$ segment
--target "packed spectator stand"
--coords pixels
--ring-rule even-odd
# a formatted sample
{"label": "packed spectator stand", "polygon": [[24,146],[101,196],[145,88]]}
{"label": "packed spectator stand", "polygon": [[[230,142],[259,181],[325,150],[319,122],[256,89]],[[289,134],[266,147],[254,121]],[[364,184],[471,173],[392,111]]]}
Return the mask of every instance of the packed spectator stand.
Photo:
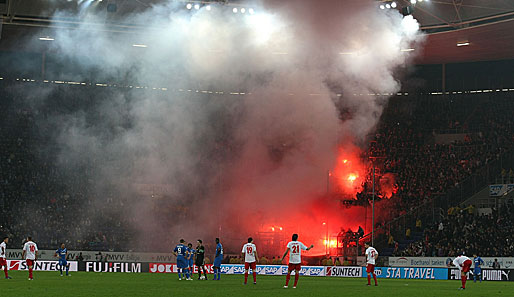
{"label": "packed spectator stand", "polygon": [[[87,211],[97,199],[92,199],[90,179],[95,164],[81,163],[81,169],[56,167],[56,149],[49,140],[52,134],[51,127],[41,126],[37,118],[59,114],[61,109],[71,110],[82,107],[83,101],[108,99],[111,91],[93,86],[82,87],[79,91],[73,86],[63,86],[48,88],[56,109],[38,109],[30,93],[44,92],[47,87],[37,83],[32,85],[12,80],[0,81],[5,91],[0,106],[0,183],[2,187],[0,201],[4,215],[0,219],[0,233],[10,235],[14,246],[21,246],[22,238],[28,234],[36,238],[42,249],[54,247],[63,240],[70,249],[91,250],[127,250],[125,244],[136,231],[130,217],[122,217],[109,210],[124,208],[123,199],[111,199],[118,194],[106,190],[102,205],[94,204],[96,212],[102,214],[92,219]],[[379,207],[386,209],[388,214],[377,218],[377,227],[383,231],[377,234],[387,241],[392,235],[395,239],[404,238],[406,226],[415,229],[415,221],[404,223],[404,229],[384,228],[392,219],[411,213],[418,207],[446,194],[475,173],[511,150],[514,143],[513,94],[509,92],[482,93],[442,96],[423,94],[395,97],[391,99],[382,116],[376,132],[371,138],[372,144],[362,158],[377,154],[383,157],[378,165],[381,173],[390,173],[395,175],[396,191],[390,199],[384,198]],[[488,236],[497,232],[494,238],[507,238],[500,236],[507,230],[492,222],[512,222],[512,216],[495,214],[490,217],[481,217],[463,212],[448,216],[443,223],[445,227],[443,233],[428,227],[423,235],[428,239],[414,244],[401,254],[430,255],[449,254],[457,252],[452,249],[440,248],[443,242],[450,239],[458,226],[471,230],[469,239],[463,242],[447,241],[463,248],[476,249],[479,241],[492,241]],[[512,251],[512,245],[503,243],[496,247],[485,245],[478,251],[484,255],[496,256]],[[448,143],[436,143],[436,135],[465,134],[464,140]],[[500,173],[491,169],[490,176],[483,176],[481,182],[486,183]],[[459,203],[451,203],[435,207],[439,210]],[[377,197],[384,197],[379,188]],[[485,232],[473,233],[476,228]],[[59,160],[59,164],[66,164],[66,160]],[[418,237],[423,230],[415,230]],[[511,168],[504,168],[508,174]],[[429,222],[424,219],[423,226]]]}

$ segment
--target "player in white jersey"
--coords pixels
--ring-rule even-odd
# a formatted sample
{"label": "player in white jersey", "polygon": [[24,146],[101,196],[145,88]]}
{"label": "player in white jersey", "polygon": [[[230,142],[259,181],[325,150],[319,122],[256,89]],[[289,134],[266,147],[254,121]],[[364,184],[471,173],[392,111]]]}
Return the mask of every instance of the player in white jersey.
{"label": "player in white jersey", "polygon": [[462,254],[455,258],[452,263],[455,266],[460,270],[461,274],[461,281],[462,285],[460,289],[464,291],[467,279],[467,274],[470,270],[472,263],[471,259],[470,259],[462,253]]}
{"label": "player in white jersey", "polygon": [[258,258],[256,247],[251,236],[248,239],[248,243],[244,244],[243,248],[242,249],[242,254],[245,260],[245,279],[244,283],[246,286],[248,277],[249,267],[250,269],[251,267],[253,276],[254,284],[256,284],[256,261]]}
{"label": "player in white jersey", "polygon": [[32,241],[31,237],[27,237],[27,240],[23,248],[22,258],[24,258],[29,269],[29,280],[33,280],[33,267],[37,259],[38,253],[38,249],[36,244]]}
{"label": "player in white jersey", "polygon": [[315,246],[311,245],[310,247],[305,246],[303,243],[298,241],[298,234],[293,234],[292,241],[287,244],[287,249],[282,258],[282,262],[288,253],[290,253],[288,271],[286,278],[286,283],[284,288],[288,288],[288,286],[290,279],[290,275],[293,270],[295,270],[295,277],[294,288],[296,288],[298,282],[299,274],[301,267],[301,250],[309,250]]}
{"label": "player in white jersey", "polygon": [[12,278],[8,276],[8,264],[6,258],[6,245],[8,242],[8,237],[4,237],[3,241],[0,244],[0,269],[1,269],[3,265],[4,269],[4,272],[6,280],[7,279],[11,279]]}
{"label": "player in white jersey", "polygon": [[370,286],[371,284],[371,279],[370,272],[373,276],[374,282],[375,282],[375,286],[378,286],[377,279],[374,271],[375,267],[376,259],[378,259],[378,253],[376,249],[370,246],[370,244],[366,242],[365,244],[366,252],[365,250],[366,260],[367,265],[366,268],[368,282],[367,285]]}

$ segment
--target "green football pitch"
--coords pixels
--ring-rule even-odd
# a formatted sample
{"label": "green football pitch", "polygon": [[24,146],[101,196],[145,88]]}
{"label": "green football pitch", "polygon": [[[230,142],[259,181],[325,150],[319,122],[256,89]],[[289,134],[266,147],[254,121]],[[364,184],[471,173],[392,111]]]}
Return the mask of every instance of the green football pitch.
{"label": "green football pitch", "polygon": [[300,277],[298,288],[293,289],[291,283],[288,289],[283,288],[285,277],[279,276],[258,276],[257,285],[250,282],[244,287],[242,275],[222,275],[221,281],[183,281],[178,281],[176,274],[149,274],[75,272],[69,277],[62,277],[56,272],[35,272],[34,281],[28,281],[27,271],[12,271],[13,280],[0,279],[0,296],[151,296],[264,296],[268,297],[279,296],[418,296],[514,296],[514,282],[487,282],[477,283],[469,282],[466,291],[459,291],[460,281],[400,280],[385,279],[379,280],[379,286],[367,287],[365,278]]}

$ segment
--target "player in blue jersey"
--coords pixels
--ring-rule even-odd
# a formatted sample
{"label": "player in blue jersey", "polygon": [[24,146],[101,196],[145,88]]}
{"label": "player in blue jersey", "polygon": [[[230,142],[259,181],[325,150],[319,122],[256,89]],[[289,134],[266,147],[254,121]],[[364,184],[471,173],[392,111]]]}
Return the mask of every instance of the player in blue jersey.
{"label": "player in blue jersey", "polygon": [[214,272],[214,280],[220,280],[221,270],[221,262],[223,258],[223,248],[219,238],[216,238],[216,252],[213,266]]}
{"label": "player in blue jersey", "polygon": [[484,265],[484,261],[482,260],[480,256],[479,257],[476,253],[472,256],[474,256],[473,264],[474,262],[473,277],[474,281],[476,284],[477,276],[478,275],[480,283],[481,281],[482,283],[482,270],[481,266]]}
{"label": "player in blue jersey", "polygon": [[60,248],[57,249],[54,256],[57,257],[58,257],[58,263],[60,274],[62,277],[63,275],[63,267],[65,267],[66,271],[66,276],[70,276],[69,273],[69,265],[67,262],[67,254],[68,256],[67,250],[64,243],[62,243],[60,247]]}
{"label": "player in blue jersey", "polygon": [[194,256],[196,252],[197,251],[193,248],[192,243],[188,243],[188,269],[191,276],[193,276],[194,271],[193,267],[194,263]]}
{"label": "player in blue jersey", "polygon": [[181,239],[179,244],[177,245],[173,251],[173,254],[177,257],[177,261],[178,275],[180,281],[182,278],[183,273],[186,278],[186,280],[192,280],[187,269],[188,248],[186,247],[184,239]]}

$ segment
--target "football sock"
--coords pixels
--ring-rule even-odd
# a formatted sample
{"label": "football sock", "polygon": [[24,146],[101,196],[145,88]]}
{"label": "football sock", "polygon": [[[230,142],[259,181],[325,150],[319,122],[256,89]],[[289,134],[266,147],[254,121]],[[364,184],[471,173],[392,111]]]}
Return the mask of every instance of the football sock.
{"label": "football sock", "polygon": [[373,277],[375,284],[376,286],[377,284],[377,279],[375,274],[373,272]]}
{"label": "football sock", "polygon": [[465,288],[467,277],[465,274],[463,277],[462,275],[462,281],[461,279],[462,283],[462,288]]}
{"label": "football sock", "polygon": [[31,268],[29,268],[29,278],[32,279],[33,277],[33,269]]}
{"label": "football sock", "polygon": [[256,275],[257,275],[255,271],[253,272],[253,276],[254,284],[256,281]]}
{"label": "football sock", "polygon": [[62,276],[62,267],[63,266],[59,265],[59,271]]}
{"label": "football sock", "polygon": [[189,279],[190,278],[189,269],[186,269],[186,270],[185,274],[187,279]]}
{"label": "football sock", "polygon": [[371,279],[371,277],[369,273],[368,272],[367,279],[368,281],[368,285],[372,284],[370,283]]}
{"label": "football sock", "polygon": [[69,275],[69,266],[66,266],[66,275]]}
{"label": "football sock", "polygon": [[4,265],[4,272],[6,279],[8,276],[8,270],[7,265]]}
{"label": "football sock", "polygon": [[286,284],[284,285],[288,286],[290,279],[290,274],[287,274],[286,277]]}
{"label": "football sock", "polygon": [[181,269],[178,270],[178,276],[180,280],[182,277],[181,273]]}
{"label": "football sock", "polygon": [[221,271],[220,273],[221,269],[218,269],[217,273],[217,277],[219,281],[220,279]]}
{"label": "football sock", "polygon": [[247,283],[248,275],[248,271],[246,271],[244,275],[245,279],[244,283],[246,284]]}
{"label": "football sock", "polygon": [[294,287],[296,287],[298,282],[299,276],[299,271],[296,273],[295,274]]}

